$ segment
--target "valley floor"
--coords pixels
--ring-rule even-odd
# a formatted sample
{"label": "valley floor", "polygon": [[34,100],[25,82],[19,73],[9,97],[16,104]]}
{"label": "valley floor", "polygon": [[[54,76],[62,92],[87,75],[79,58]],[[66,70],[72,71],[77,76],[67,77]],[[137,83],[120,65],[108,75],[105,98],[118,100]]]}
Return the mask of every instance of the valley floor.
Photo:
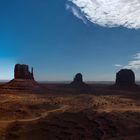
{"label": "valley floor", "polygon": [[24,91],[0,89],[0,140],[140,140],[140,95],[138,91],[137,92],[124,90],[115,90],[104,88],[104,87],[93,90],[83,90],[67,89],[50,87],[50,89],[47,89],[42,92],[35,93],[34,91]]}

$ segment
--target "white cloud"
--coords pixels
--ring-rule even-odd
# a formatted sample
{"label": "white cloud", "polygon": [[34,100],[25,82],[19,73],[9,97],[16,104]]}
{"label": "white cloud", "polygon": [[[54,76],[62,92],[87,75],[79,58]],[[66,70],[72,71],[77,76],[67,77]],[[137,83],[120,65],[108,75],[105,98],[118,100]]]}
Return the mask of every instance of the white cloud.
{"label": "white cloud", "polygon": [[118,67],[122,67],[122,65],[120,64],[116,64],[113,66]]}
{"label": "white cloud", "polygon": [[140,68],[140,53],[138,53],[134,55],[133,60],[128,63],[129,64],[123,67],[125,68],[136,70],[139,70]]}
{"label": "white cloud", "polygon": [[[91,22],[95,24],[97,24],[101,26],[114,27],[122,26],[124,27],[137,29],[140,28],[140,0],[67,0],[79,8],[81,12],[77,14],[74,8],[71,9],[74,15],[79,18],[82,19],[81,17],[85,17],[87,19]],[[69,6],[71,6],[70,4]]]}
{"label": "white cloud", "polygon": [[134,56],[134,59],[140,59],[140,53],[136,53]]}

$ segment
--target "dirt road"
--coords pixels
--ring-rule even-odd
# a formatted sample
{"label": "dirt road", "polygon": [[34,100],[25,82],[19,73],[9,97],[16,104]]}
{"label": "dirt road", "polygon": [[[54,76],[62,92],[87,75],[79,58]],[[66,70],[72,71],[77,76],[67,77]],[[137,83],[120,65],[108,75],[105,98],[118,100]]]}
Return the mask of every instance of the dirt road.
{"label": "dirt road", "polygon": [[47,117],[50,113],[58,112],[62,112],[66,111],[69,107],[68,105],[64,105],[60,107],[60,108],[48,111],[41,114],[40,116],[32,118],[27,119],[23,119],[9,120],[2,120],[1,119],[0,124],[7,124],[17,122],[29,122],[36,121],[43,118]]}

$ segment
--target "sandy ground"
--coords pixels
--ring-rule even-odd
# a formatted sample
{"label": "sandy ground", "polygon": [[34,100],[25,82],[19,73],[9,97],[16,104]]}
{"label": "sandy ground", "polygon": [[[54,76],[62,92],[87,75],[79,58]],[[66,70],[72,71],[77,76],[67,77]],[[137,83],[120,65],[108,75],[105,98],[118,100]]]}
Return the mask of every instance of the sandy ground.
{"label": "sandy ground", "polygon": [[25,91],[0,89],[0,140],[65,140],[140,140],[140,98],[139,91],[116,90],[103,87],[102,88],[96,87],[91,90],[82,90],[62,88],[53,86],[46,85],[43,87],[48,87],[42,92],[36,93],[33,91]]}

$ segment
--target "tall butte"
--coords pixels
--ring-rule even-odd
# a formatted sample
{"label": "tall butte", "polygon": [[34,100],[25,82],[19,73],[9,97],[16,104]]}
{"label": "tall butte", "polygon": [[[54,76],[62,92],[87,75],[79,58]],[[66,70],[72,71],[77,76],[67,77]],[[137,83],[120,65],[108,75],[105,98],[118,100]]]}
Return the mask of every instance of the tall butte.
{"label": "tall butte", "polygon": [[34,90],[39,89],[41,88],[39,84],[34,80],[34,76],[33,69],[32,67],[30,72],[29,70],[29,66],[24,64],[16,64],[14,70],[14,79],[9,82],[2,87],[8,89],[12,89],[27,90]]}
{"label": "tall butte", "polygon": [[24,64],[17,64],[15,65],[14,74],[14,78],[17,79],[23,79],[34,80],[33,68],[32,68],[30,73],[29,68],[29,66]]}

